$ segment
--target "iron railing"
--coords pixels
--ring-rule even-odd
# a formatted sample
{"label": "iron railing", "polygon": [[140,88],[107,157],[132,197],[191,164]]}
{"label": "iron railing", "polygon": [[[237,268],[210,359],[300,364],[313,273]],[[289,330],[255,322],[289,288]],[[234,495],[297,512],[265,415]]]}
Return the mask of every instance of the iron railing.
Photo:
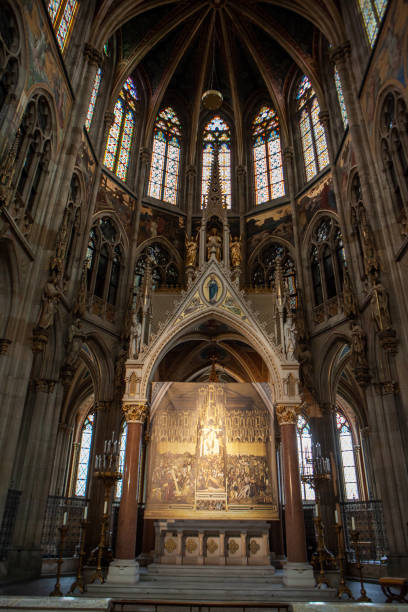
{"label": "iron railing", "polygon": [[0,529],[0,560],[6,560],[8,550],[11,544],[18,508],[21,495],[21,491],[13,489],[9,489],[7,495],[3,517]]}
{"label": "iron railing", "polygon": [[351,539],[351,520],[354,516],[355,527],[359,534],[358,538],[360,551],[360,558],[363,563],[381,563],[386,561],[387,551],[387,543],[383,512],[382,504],[381,500],[372,500],[370,501],[348,501],[341,504],[347,558],[349,562],[355,563],[355,555]]}
{"label": "iron railing", "polygon": [[69,498],[58,496],[49,496],[47,502],[43,525],[41,544],[42,555],[49,558],[58,557],[60,536],[58,529],[62,524],[65,511],[68,515],[68,528],[64,543],[62,554],[63,557],[70,557],[77,556],[79,552],[79,546],[81,522],[87,500],[75,497]]}

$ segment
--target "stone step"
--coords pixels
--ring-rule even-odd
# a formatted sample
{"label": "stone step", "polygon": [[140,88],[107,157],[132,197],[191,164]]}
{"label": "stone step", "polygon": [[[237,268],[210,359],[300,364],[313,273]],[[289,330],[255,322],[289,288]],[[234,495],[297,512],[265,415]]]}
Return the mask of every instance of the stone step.
{"label": "stone step", "polygon": [[276,574],[276,569],[272,566],[214,566],[182,565],[174,565],[154,564],[148,565],[145,575],[152,576],[181,576],[186,577],[190,576],[209,577],[223,577],[226,579],[237,579],[241,580],[246,578],[251,579],[261,578],[265,579],[273,578]]}

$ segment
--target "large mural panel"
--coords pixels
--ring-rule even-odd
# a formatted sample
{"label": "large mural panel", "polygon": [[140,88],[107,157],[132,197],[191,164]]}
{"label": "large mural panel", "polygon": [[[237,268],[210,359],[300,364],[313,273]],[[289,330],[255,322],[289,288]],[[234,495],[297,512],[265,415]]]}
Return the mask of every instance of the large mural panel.
{"label": "large mural panel", "polygon": [[271,479],[277,476],[271,468],[271,453],[275,452],[271,445],[271,417],[255,386],[248,384],[228,383],[171,383],[163,397],[153,403],[151,430],[151,441],[149,447],[148,489],[145,518],[250,519],[278,520],[277,503],[273,491],[278,490]]}

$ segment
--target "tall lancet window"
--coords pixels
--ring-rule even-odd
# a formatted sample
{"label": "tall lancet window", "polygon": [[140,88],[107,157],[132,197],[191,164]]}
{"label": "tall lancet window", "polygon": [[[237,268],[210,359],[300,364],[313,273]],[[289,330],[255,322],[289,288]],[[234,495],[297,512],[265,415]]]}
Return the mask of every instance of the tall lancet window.
{"label": "tall lancet window", "polygon": [[324,128],[319,119],[320,107],[315,93],[307,76],[305,74],[299,84],[296,96],[298,114],[305,168],[306,180],[309,181],[329,163],[329,160]]}
{"label": "tall lancet window", "polygon": [[78,0],[49,0],[48,5],[48,12],[54,28],[59,46],[62,52],[64,51],[73,27],[74,22],[79,6]]}
{"label": "tall lancet window", "polygon": [[280,197],[285,194],[280,136],[280,129],[278,116],[274,110],[268,106],[262,106],[255,118],[252,125],[253,152],[254,164],[255,190],[255,196],[256,204],[260,204]]}
{"label": "tall lancet window", "polygon": [[203,207],[204,199],[208,192],[210,181],[212,163],[215,149],[218,145],[219,172],[220,176],[222,193],[226,196],[227,207],[231,209],[231,132],[229,127],[220,116],[215,116],[212,120],[208,122],[204,129],[203,136],[202,177],[202,185],[201,202]]}
{"label": "tall lancet window", "polygon": [[354,453],[354,447],[351,427],[348,421],[342,413],[338,411],[336,414],[336,426],[340,453],[345,500],[359,499],[359,495],[357,475]]}
{"label": "tall lancet window", "polygon": [[86,496],[90,460],[94,427],[95,420],[95,416],[93,413],[89,413],[84,422],[82,427],[79,456],[77,467],[77,471],[75,485],[75,496]]}
{"label": "tall lancet window", "polygon": [[88,132],[90,129],[92,120],[95,108],[96,102],[99,92],[101,82],[102,72],[101,68],[98,68],[95,78],[91,95],[90,103],[88,109],[87,116],[85,122],[85,126]]}
{"label": "tall lancet window", "polygon": [[[127,423],[125,419],[124,419],[121,426],[119,442],[119,472],[123,475],[124,466],[125,462],[126,444],[127,436]],[[116,486],[115,493],[115,497],[120,500],[122,493],[122,486],[123,478],[118,480]]]}
{"label": "tall lancet window", "polygon": [[181,126],[178,118],[172,107],[167,107],[158,114],[154,128],[152,157],[148,190],[148,195],[158,199],[175,205],[177,201],[178,182],[181,146],[180,148]]}
{"label": "tall lancet window", "polygon": [[[312,456],[312,438],[309,423],[301,414],[297,421],[297,437],[298,457],[300,473],[307,472],[310,467],[307,463],[307,459]],[[314,501],[315,495],[313,488],[307,483],[301,482],[301,492],[303,501]]]}
{"label": "tall lancet window", "polygon": [[132,139],[134,129],[137,94],[133,80],[130,76],[126,81],[114,108],[114,120],[110,130],[105,152],[104,161],[105,166],[125,182],[127,176]]}
{"label": "tall lancet window", "polygon": [[388,4],[388,0],[358,0],[361,14],[363,20],[366,33],[370,46],[373,47],[378,34],[378,32]]}

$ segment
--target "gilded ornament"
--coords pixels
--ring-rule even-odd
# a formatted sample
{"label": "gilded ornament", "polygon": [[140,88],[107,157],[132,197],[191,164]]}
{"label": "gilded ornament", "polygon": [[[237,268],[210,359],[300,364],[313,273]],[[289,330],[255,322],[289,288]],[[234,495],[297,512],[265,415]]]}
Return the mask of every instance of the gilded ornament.
{"label": "gilded ornament", "polygon": [[230,250],[232,267],[237,268],[241,266],[241,239],[237,236],[233,238],[230,237]]}
{"label": "gilded ornament", "polygon": [[164,546],[165,550],[170,554],[174,552],[176,550],[177,546],[176,541],[172,538],[167,538]]}
{"label": "gilded ornament", "polygon": [[194,239],[193,237],[189,238],[186,233],[185,241],[186,253],[186,267],[195,267],[196,262],[197,246],[197,235]]}
{"label": "gilded ornament", "polygon": [[133,403],[131,404],[124,404],[122,407],[127,423],[144,423],[148,415],[148,408],[147,404],[143,403]]}
{"label": "gilded ornament", "polygon": [[279,426],[286,425],[292,425],[297,423],[297,418],[301,408],[297,405],[292,405],[280,404],[276,406],[276,413]]}
{"label": "gilded ornament", "polygon": [[228,544],[228,549],[231,554],[235,554],[239,549],[239,544],[233,539],[229,539]]}
{"label": "gilded ornament", "polygon": [[260,546],[256,540],[254,539],[253,538],[250,542],[249,549],[251,554],[254,555],[260,550]]}
{"label": "gilded ornament", "polygon": [[192,538],[188,538],[186,542],[186,549],[190,554],[195,553],[193,552],[197,550],[197,545],[198,547],[196,540]]}
{"label": "gilded ornament", "polygon": [[207,541],[207,550],[210,554],[214,554],[215,552],[218,548],[218,544],[215,540],[211,539]]}

